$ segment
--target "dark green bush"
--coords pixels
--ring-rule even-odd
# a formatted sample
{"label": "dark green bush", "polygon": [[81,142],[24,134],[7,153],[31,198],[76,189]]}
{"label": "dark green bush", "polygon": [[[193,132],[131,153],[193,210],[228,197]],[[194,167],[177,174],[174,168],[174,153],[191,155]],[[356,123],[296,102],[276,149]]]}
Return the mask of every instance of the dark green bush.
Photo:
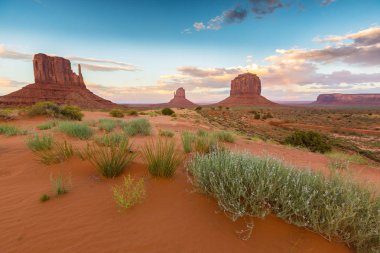
{"label": "dark green bush", "polygon": [[81,121],[83,114],[78,106],[68,105],[66,105],[62,107],[61,111],[61,115],[66,118],[72,120],[76,120]]}
{"label": "dark green bush", "polygon": [[161,110],[162,115],[171,115],[175,113],[171,108],[165,108]]}
{"label": "dark green bush", "polygon": [[195,108],[195,111],[201,111],[203,109],[201,108],[203,107],[199,106]]}
{"label": "dark green bush", "polygon": [[324,135],[316,132],[310,131],[296,131],[285,139],[285,144],[289,144],[289,145],[308,148],[310,151],[315,152],[324,153],[330,151],[331,151],[331,145],[327,136]]}
{"label": "dark green bush", "polygon": [[113,117],[121,118],[124,117],[124,112],[120,109],[113,109],[108,113]]}

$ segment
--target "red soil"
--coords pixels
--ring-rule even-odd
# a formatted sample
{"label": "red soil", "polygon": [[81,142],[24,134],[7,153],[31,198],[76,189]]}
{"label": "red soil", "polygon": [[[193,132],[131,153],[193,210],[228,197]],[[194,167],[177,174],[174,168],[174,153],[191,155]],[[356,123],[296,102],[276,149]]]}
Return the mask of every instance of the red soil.
{"label": "red soil", "polygon": [[[0,252],[165,252],[314,252],[353,252],[342,243],[328,241],[316,234],[289,224],[275,217],[271,216],[263,220],[255,218],[252,237],[246,241],[241,240],[235,232],[246,228],[244,221],[233,222],[217,208],[216,200],[196,192],[187,179],[184,165],[181,165],[173,179],[154,179],[148,175],[146,165],[139,156],[124,174],[130,174],[135,178],[143,177],[145,181],[147,196],[143,203],[127,210],[118,211],[112,196],[110,188],[113,184],[121,182],[122,176],[115,179],[102,179],[91,164],[76,157],[59,165],[46,166],[39,163],[33,153],[26,148],[24,136],[8,137],[0,136],[0,222],[1,226],[0,241]],[[230,145],[232,149],[247,150],[255,154],[267,153],[284,159],[288,163],[298,166],[309,166],[314,169],[327,169],[328,160],[324,156],[272,144],[240,140],[235,144]],[[40,203],[38,199],[41,194],[50,192],[49,176],[60,171],[70,174],[72,179],[72,187],[70,192],[60,197],[54,197],[46,203]],[[155,126],[155,135],[159,129],[169,129],[178,132],[184,129],[193,130],[199,127],[186,120],[169,121],[167,116],[148,118]],[[380,171],[366,166],[354,166],[358,179],[380,182]],[[33,118],[12,123],[27,128],[33,127],[46,120],[41,118]],[[105,118],[107,113],[95,112],[87,112],[84,120]],[[135,149],[151,137],[136,137],[132,139]],[[85,142],[69,139],[76,146],[84,146]],[[58,136],[63,136],[53,130],[48,130]],[[176,139],[179,144],[179,134],[176,132]]]}

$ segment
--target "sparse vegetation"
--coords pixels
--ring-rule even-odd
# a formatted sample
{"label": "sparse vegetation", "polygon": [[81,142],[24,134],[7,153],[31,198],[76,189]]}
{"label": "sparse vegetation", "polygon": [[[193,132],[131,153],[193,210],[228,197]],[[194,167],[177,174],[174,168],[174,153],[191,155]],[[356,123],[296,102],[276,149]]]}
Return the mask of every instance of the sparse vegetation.
{"label": "sparse vegetation", "polygon": [[70,190],[71,186],[71,177],[63,174],[64,173],[61,173],[56,176],[53,176],[53,174],[50,175],[50,179],[52,188],[52,191],[57,195],[62,195],[66,193]]}
{"label": "sparse vegetation", "polygon": [[33,105],[28,109],[27,113],[29,116],[33,116],[44,115],[51,117],[56,118],[60,116],[60,111],[61,111],[60,107],[56,104],[52,102],[48,101],[44,101],[42,102],[38,102]]}
{"label": "sparse vegetation", "polygon": [[129,208],[134,206],[139,203],[141,203],[144,198],[145,198],[145,192],[144,181],[142,178],[138,180],[133,179],[129,174],[126,178],[124,175],[123,183],[120,185],[116,185],[112,187],[113,198],[119,207],[128,209]]}
{"label": "sparse vegetation", "polygon": [[42,202],[45,202],[49,200],[51,198],[46,194],[42,194],[39,199],[41,203]]}
{"label": "sparse vegetation", "polygon": [[133,109],[131,109],[127,111],[127,114],[131,116],[138,116],[138,111]]}
{"label": "sparse vegetation", "polygon": [[195,138],[194,143],[194,147],[193,145],[194,150],[198,153],[208,153],[213,151],[217,149],[218,147],[218,141],[217,137],[213,134],[208,134],[206,131],[206,135],[199,135]]}
{"label": "sparse vegetation", "polygon": [[323,153],[331,151],[331,145],[327,136],[321,134],[316,132],[310,131],[296,131],[285,139],[285,143],[294,146],[300,147],[304,147],[308,149],[313,152],[316,152]]}
{"label": "sparse vegetation", "polygon": [[101,130],[105,130],[107,132],[111,132],[119,123],[118,121],[110,119],[100,119],[99,122],[99,129]]}
{"label": "sparse vegetation", "polygon": [[140,119],[131,120],[123,124],[122,127],[126,132],[128,135],[133,136],[140,134],[143,135],[150,135],[151,133],[151,125],[147,119],[142,118]]}
{"label": "sparse vegetation", "polygon": [[124,113],[123,110],[119,109],[113,109],[108,113],[113,117],[122,118],[124,117]]}
{"label": "sparse vegetation", "polygon": [[0,109],[0,120],[11,120],[15,118],[11,113],[11,111],[9,110]]}
{"label": "sparse vegetation", "polygon": [[42,130],[47,130],[52,128],[56,126],[56,122],[54,121],[49,121],[45,123],[43,123],[37,126],[37,129]]}
{"label": "sparse vegetation", "polygon": [[62,142],[64,143],[56,143],[53,147],[52,149],[42,151],[37,153],[39,157],[41,162],[47,165],[52,164],[59,163],[65,161],[74,155],[74,151],[72,145],[66,141]]}
{"label": "sparse vegetation", "polygon": [[169,130],[164,130],[160,132],[160,136],[169,137],[173,137],[174,136],[174,132],[173,132]]}
{"label": "sparse vegetation", "polygon": [[108,134],[95,137],[95,140],[97,144],[110,147],[110,146],[117,145],[126,138],[127,138],[126,134],[122,133],[112,133]]}
{"label": "sparse vegetation", "polygon": [[52,149],[53,145],[53,141],[54,143],[52,136],[48,135],[42,135],[41,137],[37,134],[35,134],[35,135],[27,140],[27,144],[28,148],[34,152],[41,151],[49,150]]}
{"label": "sparse vegetation", "polygon": [[83,116],[83,114],[78,106],[68,105],[66,105],[62,107],[60,112],[63,117],[70,120],[74,120],[81,121]]}
{"label": "sparse vegetation", "polygon": [[192,150],[193,143],[195,139],[195,135],[193,133],[185,131],[186,132],[182,132],[181,137],[183,148],[185,153],[189,153],[192,152],[193,148]]}
{"label": "sparse vegetation", "polygon": [[197,110],[197,112],[202,110],[202,107],[201,106],[197,106],[195,109],[196,112]]}
{"label": "sparse vegetation", "polygon": [[197,154],[188,164],[188,170],[193,177],[193,184],[203,192],[216,198],[220,207],[231,215],[234,220],[240,217],[247,216],[264,217],[271,213],[295,225],[307,228],[321,234],[326,238],[331,239],[336,238],[345,242],[357,252],[378,252],[380,245],[380,221],[379,217],[380,203],[380,197],[373,191],[348,179],[336,174],[326,177],[315,172],[290,168],[278,161],[271,158],[265,158],[255,157],[247,153],[235,153],[224,151],[219,151],[204,155]]}
{"label": "sparse vegetation", "polygon": [[172,177],[175,173],[177,167],[180,163],[182,158],[181,155],[176,152],[176,148],[174,140],[164,139],[161,138],[156,141],[151,140],[150,142],[146,143],[142,150],[144,157],[148,164],[148,169],[151,175],[159,177]]}
{"label": "sparse vegetation", "polygon": [[234,134],[228,131],[219,131],[215,133],[217,138],[218,138],[219,142],[220,141],[226,142],[233,143],[235,142],[235,138]]}
{"label": "sparse vegetation", "polygon": [[23,135],[27,134],[27,131],[25,130],[21,130],[18,128],[14,126],[5,124],[0,124],[0,135],[11,136],[19,135]]}
{"label": "sparse vegetation", "polygon": [[69,122],[68,121],[64,122],[60,122],[58,126],[58,129],[62,132],[72,137],[74,137],[78,138],[82,140],[86,140],[90,138],[93,134],[93,130],[87,125],[73,122]]}
{"label": "sparse vegetation", "polygon": [[169,116],[175,113],[171,108],[163,108],[161,111],[162,115],[168,115]]}

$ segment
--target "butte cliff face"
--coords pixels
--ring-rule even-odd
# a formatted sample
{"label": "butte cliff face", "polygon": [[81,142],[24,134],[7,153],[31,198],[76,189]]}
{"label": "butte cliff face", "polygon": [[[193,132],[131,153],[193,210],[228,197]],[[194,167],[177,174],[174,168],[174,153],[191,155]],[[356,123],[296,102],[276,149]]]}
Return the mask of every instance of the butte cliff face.
{"label": "butte cliff face", "polygon": [[345,94],[336,93],[332,94],[322,94],[318,96],[316,102],[314,102],[314,104],[325,105],[380,105],[380,94]]}
{"label": "butte cliff face", "polygon": [[19,90],[4,96],[0,97],[0,105],[11,106],[18,106],[31,105],[40,101],[51,101],[60,104],[66,104],[77,105],[84,108],[105,108],[115,106],[115,104],[96,95],[86,88],[81,71],[80,65],[78,65],[78,74],[74,73],[71,68],[71,64],[69,60],[61,57],[53,57],[42,54],[35,54],[33,61],[35,83],[26,86]]}
{"label": "butte cliff face", "polygon": [[174,98],[168,102],[167,106],[176,107],[189,107],[197,105],[187,99],[186,98],[185,91],[186,90],[181,87],[174,92]]}
{"label": "butte cliff face", "polygon": [[218,103],[218,105],[234,106],[245,105],[271,105],[275,104],[261,95],[261,83],[260,79],[257,75],[250,73],[246,73],[239,75],[231,81],[231,85],[230,96],[224,100]]}

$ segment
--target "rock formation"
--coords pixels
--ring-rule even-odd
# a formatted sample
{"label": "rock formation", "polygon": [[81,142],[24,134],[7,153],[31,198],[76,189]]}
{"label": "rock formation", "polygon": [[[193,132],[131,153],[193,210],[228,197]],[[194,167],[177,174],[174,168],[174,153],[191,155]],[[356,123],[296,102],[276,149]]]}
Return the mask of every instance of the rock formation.
{"label": "rock formation", "polygon": [[174,107],[189,107],[197,105],[195,104],[187,99],[186,100],[185,89],[181,87],[174,92],[174,98],[168,102],[167,106]]}
{"label": "rock formation", "polygon": [[26,86],[19,90],[4,96],[0,97],[0,105],[11,106],[18,106],[31,105],[40,101],[51,101],[60,104],[66,104],[77,105],[84,108],[105,108],[115,106],[115,104],[96,95],[86,88],[81,71],[80,65],[78,65],[78,75],[72,71],[70,61],[61,57],[53,57],[42,54],[35,54],[33,61],[35,83]]}
{"label": "rock formation", "polygon": [[261,95],[261,82],[259,77],[255,74],[249,73],[239,75],[231,81],[231,85],[230,96],[224,100],[218,103],[217,105],[233,106],[244,105],[273,105],[274,103],[270,101]]}
{"label": "rock formation", "polygon": [[317,98],[316,102],[314,102],[314,104],[325,105],[380,105],[380,94],[345,94],[336,93],[332,94],[320,94]]}

